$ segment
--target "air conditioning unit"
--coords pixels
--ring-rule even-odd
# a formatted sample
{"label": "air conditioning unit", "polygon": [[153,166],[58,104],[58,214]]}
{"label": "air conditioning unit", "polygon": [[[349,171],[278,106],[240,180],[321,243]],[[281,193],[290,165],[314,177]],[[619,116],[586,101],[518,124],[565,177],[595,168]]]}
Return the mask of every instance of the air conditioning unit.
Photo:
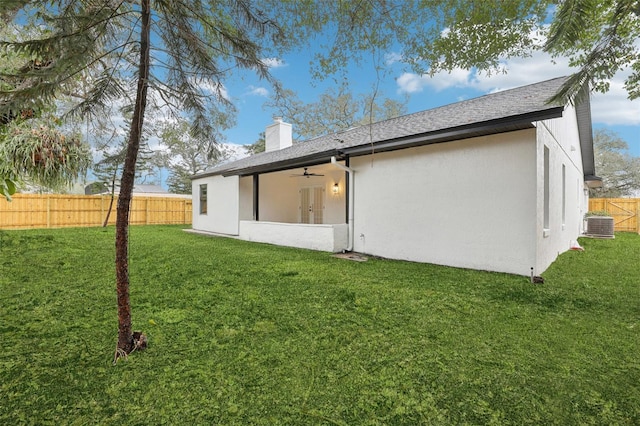
{"label": "air conditioning unit", "polygon": [[587,222],[587,228],[586,232],[587,236],[599,238],[614,238],[614,221],[613,217],[603,216],[591,216],[586,218]]}

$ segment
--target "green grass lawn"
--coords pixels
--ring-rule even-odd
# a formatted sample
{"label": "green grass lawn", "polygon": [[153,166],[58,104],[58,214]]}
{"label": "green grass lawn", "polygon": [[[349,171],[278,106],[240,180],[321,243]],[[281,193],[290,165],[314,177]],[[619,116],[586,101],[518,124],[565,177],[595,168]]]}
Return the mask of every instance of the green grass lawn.
{"label": "green grass lawn", "polygon": [[0,232],[0,343],[0,424],[75,424],[161,425],[262,424],[320,425],[457,424],[640,424],[640,235],[618,233],[615,240],[580,239],[586,251],[564,253],[544,275],[546,282],[538,287],[517,276],[378,259],[361,263],[333,258],[328,254],[189,234],[174,226],[131,228],[130,280],[134,327],[148,333],[149,348],[111,366],[117,337],[113,228],[17,231]]}

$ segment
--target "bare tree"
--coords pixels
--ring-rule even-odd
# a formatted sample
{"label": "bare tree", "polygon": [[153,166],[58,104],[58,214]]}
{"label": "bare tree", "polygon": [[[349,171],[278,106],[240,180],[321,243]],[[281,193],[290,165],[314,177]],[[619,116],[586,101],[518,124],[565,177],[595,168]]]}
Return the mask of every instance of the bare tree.
{"label": "bare tree", "polygon": [[300,140],[307,140],[318,136],[343,131],[349,128],[400,116],[406,113],[406,97],[402,103],[389,98],[378,98],[371,94],[363,94],[357,95],[351,92],[347,83],[336,87],[331,87],[319,96],[318,101],[310,103],[303,103],[293,91],[284,89],[271,101],[266,105],[275,109],[292,124],[295,131],[295,139]]}
{"label": "bare tree", "polygon": [[640,157],[634,157],[629,152],[629,147],[626,141],[621,138],[616,132],[601,129],[594,131],[594,149],[597,172],[602,179],[602,188],[595,188],[590,190],[590,196],[597,197],[613,198],[633,195],[636,191],[640,190]]}

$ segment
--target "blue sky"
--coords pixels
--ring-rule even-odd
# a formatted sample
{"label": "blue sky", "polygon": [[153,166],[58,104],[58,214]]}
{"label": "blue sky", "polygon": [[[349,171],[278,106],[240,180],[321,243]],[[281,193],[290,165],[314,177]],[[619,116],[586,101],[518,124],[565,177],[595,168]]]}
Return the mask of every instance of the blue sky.
{"label": "blue sky", "polygon": [[[498,91],[541,81],[572,73],[567,60],[557,57],[553,62],[548,55],[539,52],[528,58],[517,58],[504,61],[507,73],[490,76],[479,76],[473,72],[459,69],[451,73],[442,73],[431,77],[418,75],[406,69],[396,60],[396,52],[389,52],[384,61],[385,68],[379,83],[380,95],[400,101],[408,95],[408,114]],[[225,86],[227,97],[233,101],[238,110],[237,125],[226,132],[228,143],[243,145],[255,142],[259,134],[271,122],[275,111],[266,109],[264,104],[272,93],[272,88],[266,83],[249,74],[243,74],[230,79]],[[622,86],[625,74],[623,70],[611,82],[611,90],[606,94],[592,94],[591,100],[593,124],[594,128],[608,128],[618,133],[629,144],[631,155],[640,156],[640,100],[629,101]],[[309,52],[301,52],[278,58],[269,58],[272,74],[281,81],[284,87],[296,91],[302,102],[314,102],[327,87],[335,83],[331,78],[321,82],[313,82],[310,76],[309,64],[312,59]],[[358,94],[371,92],[377,79],[373,64],[356,65],[351,64],[347,70],[349,86],[353,92]]]}

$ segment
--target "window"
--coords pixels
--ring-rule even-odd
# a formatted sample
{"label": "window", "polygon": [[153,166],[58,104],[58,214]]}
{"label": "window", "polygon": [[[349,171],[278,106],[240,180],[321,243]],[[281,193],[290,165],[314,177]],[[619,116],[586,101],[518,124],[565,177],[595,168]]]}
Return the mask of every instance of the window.
{"label": "window", "polygon": [[566,221],[566,167],[563,163],[562,168],[562,223],[563,229],[564,229]]}
{"label": "window", "polygon": [[549,156],[549,148],[546,146],[544,146],[544,211],[544,217],[543,228],[546,230],[545,235],[548,234],[549,227],[550,205],[550,174],[549,167],[550,163]]}
{"label": "window", "polygon": [[200,214],[207,214],[207,184],[201,184],[199,188],[199,198]]}

